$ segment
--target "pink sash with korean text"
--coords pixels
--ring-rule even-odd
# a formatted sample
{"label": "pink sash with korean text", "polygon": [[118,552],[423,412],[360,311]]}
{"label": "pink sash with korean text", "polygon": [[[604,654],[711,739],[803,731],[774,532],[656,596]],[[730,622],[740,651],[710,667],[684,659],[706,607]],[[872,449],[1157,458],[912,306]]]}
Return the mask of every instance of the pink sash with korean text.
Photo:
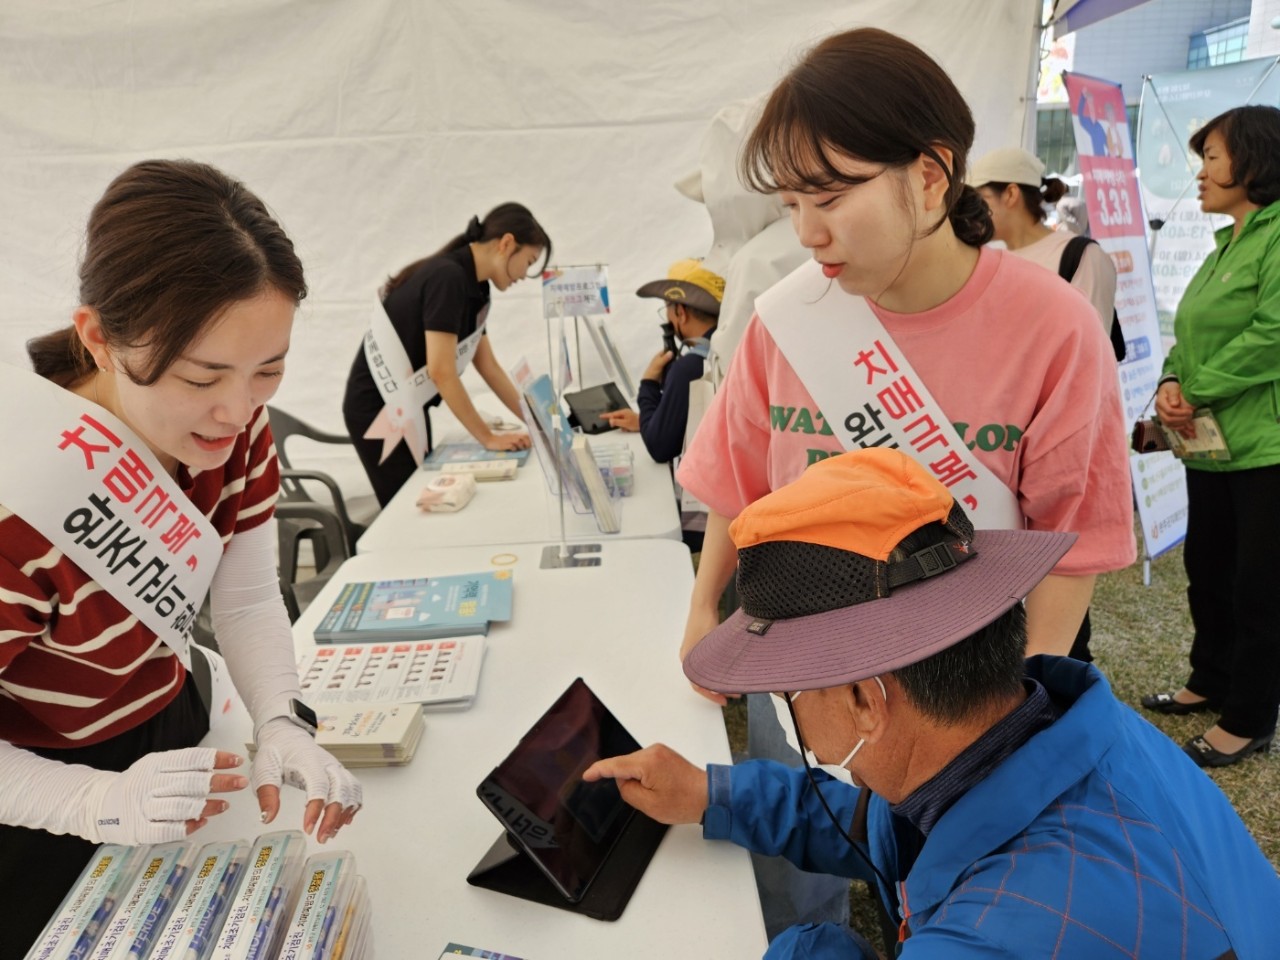
{"label": "pink sash with korean text", "polygon": [[27,370],[5,365],[0,368],[0,409],[11,411],[2,430],[9,455],[0,459],[0,502],[38,531],[175,652],[185,667],[190,668],[190,631],[223,553],[221,537],[210,522],[191,502],[139,438],[108,411]]}
{"label": "pink sash with korean text", "polygon": [[963,443],[946,415],[863,297],[848,295],[822,274],[820,265],[810,260],[756,299],[756,310],[774,342],[800,378],[845,450],[879,446],[893,447],[912,457],[948,488],[978,529],[1023,529],[1024,521],[1015,496]]}

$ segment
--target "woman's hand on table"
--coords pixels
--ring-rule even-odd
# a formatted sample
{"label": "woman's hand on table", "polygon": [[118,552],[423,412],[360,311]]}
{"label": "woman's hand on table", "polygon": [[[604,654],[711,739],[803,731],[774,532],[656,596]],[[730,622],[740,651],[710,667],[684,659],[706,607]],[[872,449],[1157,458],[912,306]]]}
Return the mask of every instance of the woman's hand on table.
{"label": "woman's hand on table", "polygon": [[362,805],[362,789],[359,781],[330,754],[317,744],[312,736],[286,718],[278,717],[264,724],[258,732],[258,750],[252,767],[252,782],[258,797],[263,823],[271,823],[279,812],[281,784],[288,784],[305,792],[307,799],[302,828],[308,834],[319,824],[316,834],[317,842],[324,843],[352,821]]}
{"label": "woman's hand on table", "polygon": [[528,434],[523,432],[506,434],[497,434],[490,432],[486,437],[480,440],[485,449],[492,451],[514,451],[530,448],[530,438]]}
{"label": "woman's hand on table", "polygon": [[243,763],[243,758],[233,753],[206,748],[193,747],[152,753],[142,757],[120,773],[97,772],[95,776],[101,784],[94,821],[99,836],[89,838],[98,841],[133,845],[180,840],[206,824],[209,818],[225,811],[230,804],[209,795],[242,790],[250,781],[242,774],[229,772]]}

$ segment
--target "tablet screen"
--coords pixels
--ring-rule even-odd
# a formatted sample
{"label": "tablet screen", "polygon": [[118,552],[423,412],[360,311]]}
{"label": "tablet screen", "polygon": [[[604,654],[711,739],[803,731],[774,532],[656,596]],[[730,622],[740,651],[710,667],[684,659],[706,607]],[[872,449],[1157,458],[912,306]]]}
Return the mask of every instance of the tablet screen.
{"label": "tablet screen", "polygon": [[597,760],[633,752],[640,746],[579,677],[521,740],[516,748],[481,784],[477,793],[514,839],[571,902],[580,900],[634,812],[622,799],[613,779],[584,783],[580,775]]}
{"label": "tablet screen", "polygon": [[600,419],[602,413],[615,410],[630,409],[629,405],[612,381],[574,393],[565,393],[564,398],[583,432],[593,434],[613,429],[608,423]]}

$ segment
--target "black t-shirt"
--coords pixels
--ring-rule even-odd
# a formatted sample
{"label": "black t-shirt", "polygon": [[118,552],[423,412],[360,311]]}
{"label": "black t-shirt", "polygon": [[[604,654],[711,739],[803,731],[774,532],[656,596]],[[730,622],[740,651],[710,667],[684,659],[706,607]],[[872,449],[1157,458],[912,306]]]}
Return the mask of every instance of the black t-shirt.
{"label": "black t-shirt", "polygon": [[[468,245],[456,250],[428,258],[406,281],[384,300],[384,308],[408,356],[412,369],[417,370],[427,364],[425,331],[454,334],[460,342],[473,334],[487,313],[490,297],[489,282],[477,280],[474,258]],[[368,366],[361,343],[355,356],[347,382],[344,409],[349,420],[356,411],[365,413],[370,424],[382,407],[383,401]],[[428,406],[440,403],[439,396]]]}

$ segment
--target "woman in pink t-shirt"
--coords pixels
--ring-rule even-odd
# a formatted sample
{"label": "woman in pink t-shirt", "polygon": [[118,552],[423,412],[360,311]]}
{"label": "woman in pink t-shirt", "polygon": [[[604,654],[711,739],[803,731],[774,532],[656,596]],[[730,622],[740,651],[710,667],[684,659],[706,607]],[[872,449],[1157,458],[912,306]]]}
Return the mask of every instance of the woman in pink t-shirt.
{"label": "woman in pink t-shirt", "polygon": [[[1111,349],[1088,301],[1051,273],[1001,251],[980,248],[992,235],[990,212],[964,175],[975,126],[969,108],[952,82],[931,58],[902,38],[872,28],[830,36],[807,54],[773,91],[743,151],[742,174],[753,189],[780,194],[800,240],[832,283],[822,296],[865,301],[977,460],[1010,490],[1027,528],[1077,531],[1080,540],[1027,601],[1030,653],[1067,653],[1089,602],[1096,573],[1125,567],[1135,556],[1124,427]],[[808,464],[845,448],[838,434],[845,424],[825,422],[809,383],[799,377],[758,315],[745,331],[725,381],[685,458],[678,479],[711,510],[681,653],[682,658],[717,622],[717,601],[736,566],[727,525],[747,504],[796,477]],[[831,377],[860,376],[848,357],[831,355]],[[770,316],[788,313],[774,303]]]}

